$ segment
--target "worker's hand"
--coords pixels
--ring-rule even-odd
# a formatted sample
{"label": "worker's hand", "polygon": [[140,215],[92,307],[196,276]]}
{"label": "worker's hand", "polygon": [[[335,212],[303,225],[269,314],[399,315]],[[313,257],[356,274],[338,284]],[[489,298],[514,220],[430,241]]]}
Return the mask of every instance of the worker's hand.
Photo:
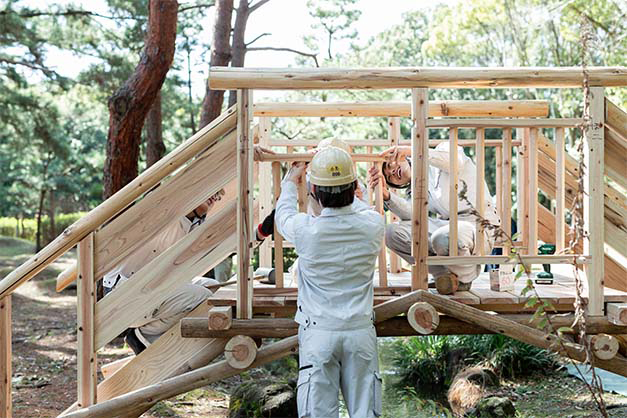
{"label": "worker's hand", "polygon": [[304,181],[306,165],[304,162],[293,162],[285,177],[286,180],[294,182],[297,186]]}
{"label": "worker's hand", "polygon": [[368,182],[369,188],[373,190],[380,184],[382,185],[383,194],[383,198],[386,202],[390,197],[390,193],[388,188],[384,177],[380,169],[376,166],[372,166],[368,171]]}
{"label": "worker's hand", "polygon": [[379,153],[379,156],[390,162],[402,160],[411,154],[411,147],[403,146],[393,146]]}
{"label": "worker's hand", "polygon": [[269,154],[276,154],[275,152],[267,148],[263,147],[259,145],[255,145],[253,146],[254,152],[254,160],[259,161],[264,153]]}

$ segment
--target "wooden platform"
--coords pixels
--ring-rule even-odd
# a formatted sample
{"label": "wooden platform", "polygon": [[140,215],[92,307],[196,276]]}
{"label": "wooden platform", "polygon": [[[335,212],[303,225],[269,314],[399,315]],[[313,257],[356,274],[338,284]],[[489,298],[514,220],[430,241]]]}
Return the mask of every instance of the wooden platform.
{"label": "wooden platform", "polygon": [[[517,281],[514,292],[497,292],[490,290],[488,274],[483,272],[473,283],[470,291],[458,292],[448,297],[459,302],[473,306],[483,310],[507,313],[513,313],[534,312],[533,308],[525,307],[525,303],[533,294],[521,295],[521,291],[525,286],[526,279],[522,278]],[[294,286],[290,275],[286,272],[285,277],[287,287],[280,289],[272,285],[255,282],[253,302],[253,310],[254,314],[274,313],[278,316],[289,317],[295,313],[298,288]],[[568,274],[568,265],[558,273],[554,272],[555,280],[553,285],[535,285],[540,298],[548,300],[555,307],[558,312],[574,312],[575,293],[574,278]],[[410,292],[410,272],[405,272],[398,274],[388,273],[388,287],[377,287],[379,274],[375,273],[375,290],[374,305],[378,304]],[[236,285],[231,285],[219,289],[209,300],[209,304],[216,306],[236,306]],[[604,294],[605,302],[627,302],[627,293],[609,288],[605,288]],[[584,292],[584,299],[587,299],[587,288]],[[430,289],[431,292],[436,293],[436,289]]]}

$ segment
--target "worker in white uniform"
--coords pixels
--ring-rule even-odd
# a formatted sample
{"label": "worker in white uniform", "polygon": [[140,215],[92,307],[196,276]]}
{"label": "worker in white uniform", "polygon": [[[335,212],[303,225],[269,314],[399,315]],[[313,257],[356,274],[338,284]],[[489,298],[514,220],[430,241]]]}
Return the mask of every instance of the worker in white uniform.
{"label": "worker in white uniform", "polygon": [[[385,207],[400,218],[400,222],[389,224],[386,228],[386,245],[410,264],[414,264],[414,259],[411,255],[411,218],[412,208],[411,201],[389,191],[388,186],[399,189],[406,188],[408,194],[411,181],[411,146],[395,146],[381,153],[388,161],[384,163],[382,173],[374,166],[369,172],[369,187],[375,187],[380,180],[384,183],[383,196]],[[429,243],[429,255],[449,256],[449,186],[450,182],[449,163],[449,142],[444,142],[429,150],[428,193],[428,210],[438,218],[429,217],[428,223]],[[472,282],[481,273],[481,265],[442,266],[431,265],[427,268],[434,277],[437,290],[442,294],[450,294],[456,291],[469,290]],[[462,190],[465,182],[467,199],[474,204],[478,187],[484,187],[485,205],[484,218],[493,224],[500,225],[500,220],[486,183],[479,186],[476,180],[476,165],[464,152],[462,147],[458,147],[458,190]],[[477,233],[476,217],[470,213],[472,207],[458,196],[458,256],[480,255],[480,249],[475,245]],[[495,240],[493,234],[483,230],[486,255],[491,252]]]}
{"label": "worker in white uniform", "polygon": [[[203,277],[196,277],[192,281],[181,286],[159,305],[148,318],[143,318],[132,325],[126,332],[125,340],[137,355],[169,329],[176,324],[188,313],[206,300],[213,293],[208,287],[218,285],[217,280]],[[107,297],[115,297],[115,292],[124,292],[124,282],[131,280],[133,275],[202,222],[214,203],[220,200],[225,191],[220,191],[208,199],[187,215],[174,220],[149,241],[140,247],[103,277],[103,284]]]}
{"label": "worker in white uniform", "polygon": [[339,417],[339,390],[341,389],[349,415],[355,418],[377,417],[381,412],[381,380],[378,373],[376,333],[373,323],[373,275],[384,232],[384,218],[354,196],[357,183],[355,170],[350,154],[336,147],[327,147],[316,153],[310,165],[310,179],[316,198],[323,207],[319,217],[297,212],[297,184],[303,181],[305,165],[301,163],[292,166],[282,182],[282,191],[277,204],[275,220],[278,231],[287,239],[294,243],[300,262],[298,273],[298,306],[295,318],[299,325],[299,354],[298,403],[299,417]]}

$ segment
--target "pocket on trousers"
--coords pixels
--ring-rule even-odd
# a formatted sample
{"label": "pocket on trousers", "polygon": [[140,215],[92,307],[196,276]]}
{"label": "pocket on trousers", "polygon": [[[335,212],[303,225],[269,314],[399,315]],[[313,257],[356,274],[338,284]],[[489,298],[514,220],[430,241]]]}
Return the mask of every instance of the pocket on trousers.
{"label": "pocket on trousers", "polygon": [[382,412],[382,380],[378,372],[374,372],[373,385],[373,401],[374,399],[373,412],[376,417],[381,416]]}
{"label": "pocket on trousers", "polygon": [[309,368],[304,370],[299,371],[299,375],[297,385],[297,402],[298,412],[299,418],[311,416],[310,393],[311,381],[311,377],[313,368]]}

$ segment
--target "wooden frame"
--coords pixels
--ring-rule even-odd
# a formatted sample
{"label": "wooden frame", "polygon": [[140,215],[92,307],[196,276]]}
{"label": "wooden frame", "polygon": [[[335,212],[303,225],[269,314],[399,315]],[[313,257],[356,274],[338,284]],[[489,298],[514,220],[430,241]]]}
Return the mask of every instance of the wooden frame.
{"label": "wooden frame", "polygon": [[[260,222],[264,220],[274,207],[272,196],[272,168],[270,163],[260,163],[259,168],[259,218]],[[263,147],[268,147],[271,139],[271,121],[270,117],[259,117],[259,145]],[[269,240],[265,240],[258,249],[259,253],[259,266],[268,267],[272,266],[272,247]]]}
{"label": "wooden frame", "polygon": [[[390,147],[399,145],[401,141],[401,134],[400,117],[397,116],[393,117],[388,117],[388,138]],[[390,272],[395,273],[400,273],[402,270],[401,266],[402,264],[401,259],[395,252],[391,251],[389,252],[390,266]],[[390,215],[390,219],[392,223],[397,222],[400,220],[395,214],[391,213]],[[396,189],[389,189],[390,193],[396,193]]]}
{"label": "wooden frame", "polygon": [[458,186],[458,164],[459,160],[458,153],[458,128],[450,128],[449,133],[449,176],[450,180],[449,187],[449,255],[454,257],[458,255]]}
{"label": "wooden frame", "polygon": [[[478,128],[476,131],[476,136],[477,146],[475,147],[476,155],[476,175],[477,187],[475,208],[481,218],[485,217],[485,149],[484,145],[485,137],[485,132],[484,128]],[[481,256],[485,255],[485,241],[486,237],[482,227],[477,222],[476,227],[477,233],[475,246],[479,248],[479,253]]]}
{"label": "wooden frame", "polygon": [[532,255],[537,255],[538,247],[538,218],[537,214],[538,196],[538,148],[537,146],[538,132],[537,128],[531,128],[530,131],[528,147],[528,180],[527,184],[528,196],[528,249],[527,254]]}
{"label": "wooden frame", "polygon": [[[280,288],[284,287],[284,271],[283,248],[283,238],[280,233],[279,233],[275,222],[274,235],[275,273],[275,279],[276,287]],[[272,171],[274,195],[275,206],[279,198],[281,190],[281,167],[279,162],[276,161],[272,163]]]}
{"label": "wooden frame", "polygon": [[[506,128],[503,133],[503,137],[504,145],[502,151],[502,170],[501,179],[502,183],[501,190],[502,195],[501,200],[501,227],[506,234],[511,237],[511,225],[512,213],[511,214],[512,203],[512,132],[511,128]],[[510,251],[509,241],[503,245],[503,255],[509,255]]]}
{"label": "wooden frame", "polygon": [[0,298],[0,415],[4,417],[12,417],[12,323],[12,318],[11,295],[10,294]]}
{"label": "wooden frame", "polygon": [[555,229],[555,235],[556,253],[559,254],[563,252],[565,247],[565,185],[566,167],[565,156],[566,152],[565,145],[565,133],[563,128],[556,128],[555,133],[556,165],[556,210],[555,214],[556,218]]}
{"label": "wooden frame", "polygon": [[77,314],[77,340],[78,349],[77,363],[78,407],[87,407],[96,403],[97,399],[97,369],[95,337],[95,317],[96,287],[94,277],[94,234],[92,233],[78,243]]}

